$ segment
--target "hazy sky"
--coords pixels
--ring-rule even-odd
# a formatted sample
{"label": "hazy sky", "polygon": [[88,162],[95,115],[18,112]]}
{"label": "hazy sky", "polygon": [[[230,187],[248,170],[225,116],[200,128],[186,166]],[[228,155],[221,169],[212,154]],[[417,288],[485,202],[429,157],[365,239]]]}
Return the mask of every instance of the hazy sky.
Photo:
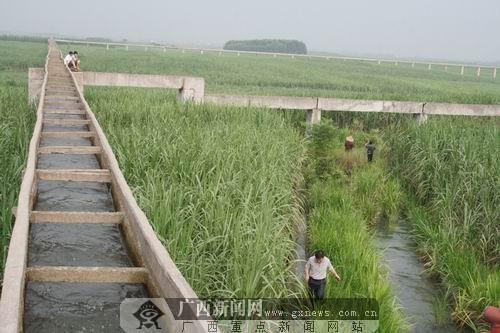
{"label": "hazy sky", "polygon": [[310,50],[320,50],[348,54],[380,54],[407,57],[435,58],[471,61],[500,61],[500,0],[300,0],[192,0],[188,1],[158,0],[131,1],[127,0],[85,0],[72,2],[78,4],[72,11],[70,7],[71,1],[52,1],[0,0],[0,31],[13,31],[31,33],[52,33],[82,36],[98,36],[148,41],[152,40],[201,45],[221,45],[229,39],[272,38],[298,39],[304,41]]}

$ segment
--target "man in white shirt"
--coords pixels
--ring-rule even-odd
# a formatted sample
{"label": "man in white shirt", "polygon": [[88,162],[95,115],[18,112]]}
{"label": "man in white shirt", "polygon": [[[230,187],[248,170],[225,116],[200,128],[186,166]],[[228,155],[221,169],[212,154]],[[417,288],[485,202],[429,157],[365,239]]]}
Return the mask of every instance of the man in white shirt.
{"label": "man in white shirt", "polygon": [[324,254],[322,250],[315,251],[315,255],[309,258],[305,266],[305,278],[308,283],[310,289],[313,296],[318,299],[323,299],[325,295],[326,284],[327,270],[340,282],[340,277],[332,265],[330,260]]}
{"label": "man in white shirt", "polygon": [[64,60],[64,64],[70,68],[70,69],[75,68],[73,53],[71,50],[68,55],[65,56]]}

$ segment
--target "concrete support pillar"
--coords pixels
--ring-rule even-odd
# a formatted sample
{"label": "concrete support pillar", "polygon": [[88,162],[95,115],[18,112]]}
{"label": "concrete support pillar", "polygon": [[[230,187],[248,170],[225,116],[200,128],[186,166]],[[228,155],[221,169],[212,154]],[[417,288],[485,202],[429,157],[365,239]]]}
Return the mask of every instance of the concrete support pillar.
{"label": "concrete support pillar", "polygon": [[494,68],[493,75],[493,79],[496,79],[497,73],[497,68]]}
{"label": "concrete support pillar", "polygon": [[477,72],[477,76],[480,77],[481,69],[481,67],[478,67]]}
{"label": "concrete support pillar", "polygon": [[414,114],[415,119],[419,125],[423,124],[427,121],[428,117],[428,115],[423,112],[416,114]]}
{"label": "concrete support pillar", "polygon": [[432,64],[429,64],[428,66],[428,70],[431,70],[432,68]]}
{"label": "concrete support pillar", "polygon": [[464,73],[464,66],[462,66],[461,69],[461,74],[463,77]]}
{"label": "concrete support pillar", "polygon": [[319,124],[321,120],[321,110],[319,109],[314,109],[310,110],[307,110],[306,119],[306,137],[310,137],[312,133],[312,129],[313,125]]}
{"label": "concrete support pillar", "polygon": [[179,91],[178,98],[183,102],[192,102],[197,104],[202,103],[204,98],[205,82],[204,78],[186,77],[184,80],[183,87]]}
{"label": "concrete support pillar", "polygon": [[28,73],[28,100],[30,104],[34,104],[38,101],[43,83],[44,75],[44,68],[29,68]]}
{"label": "concrete support pillar", "polygon": [[319,109],[313,109],[311,110],[307,110],[306,121],[308,125],[313,125],[318,124],[321,120],[321,110]]}
{"label": "concrete support pillar", "polygon": [[421,125],[425,123],[427,121],[428,117],[428,116],[425,112],[425,107],[427,103],[423,103],[422,105],[421,112],[419,113],[413,114],[414,117],[418,124]]}
{"label": "concrete support pillar", "polygon": [[106,50],[109,50],[109,44],[106,44]]}

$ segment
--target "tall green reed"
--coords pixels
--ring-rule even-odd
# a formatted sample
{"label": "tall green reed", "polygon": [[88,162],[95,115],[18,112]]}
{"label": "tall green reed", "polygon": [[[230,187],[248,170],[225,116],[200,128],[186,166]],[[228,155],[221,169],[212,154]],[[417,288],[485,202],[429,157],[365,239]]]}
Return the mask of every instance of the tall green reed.
{"label": "tall green reed", "polygon": [[239,108],[224,108],[178,104],[174,95],[160,90],[108,89],[87,89],[86,95],[115,151],[121,167],[140,205],[145,211],[160,238],[169,251],[182,273],[200,296],[283,297],[299,294],[300,287],[293,273],[294,223],[301,220],[300,204],[297,200],[294,185],[301,181],[300,162],[304,150],[301,137],[280,115],[266,110]]}
{"label": "tall green reed", "polygon": [[500,198],[499,194],[500,182],[499,146],[500,134],[497,120],[490,119],[439,118],[435,117],[422,126],[412,124],[388,135],[391,151],[389,155],[391,166],[403,182],[412,196],[406,204],[408,218],[413,228],[422,258],[426,264],[427,270],[439,279],[447,290],[454,308],[452,315],[457,322],[478,330],[484,325],[480,315],[486,306],[500,304],[500,270],[498,265],[500,257]]}
{"label": "tall green reed", "polygon": [[26,160],[28,146],[35,120],[35,108],[28,105],[27,96],[27,76],[29,67],[43,67],[47,48],[44,44],[0,40],[0,171],[0,281],[2,276],[13,224],[12,209],[16,204],[22,173]]}

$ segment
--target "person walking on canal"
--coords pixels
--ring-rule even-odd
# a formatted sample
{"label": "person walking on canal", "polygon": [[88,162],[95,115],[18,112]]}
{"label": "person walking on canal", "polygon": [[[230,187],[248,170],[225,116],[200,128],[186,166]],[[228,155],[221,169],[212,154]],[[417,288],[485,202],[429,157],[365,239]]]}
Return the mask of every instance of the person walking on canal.
{"label": "person walking on canal", "polygon": [[367,151],[367,156],[368,162],[372,162],[374,152],[376,148],[372,141],[370,140],[366,145],[365,143],[365,147]]}
{"label": "person walking on canal", "polygon": [[330,260],[324,254],[322,250],[315,251],[315,255],[310,257],[307,262],[305,266],[305,278],[308,283],[311,293],[313,297],[319,299],[323,299],[325,295],[326,287],[326,279],[328,270],[339,282],[341,279],[332,265]]}

